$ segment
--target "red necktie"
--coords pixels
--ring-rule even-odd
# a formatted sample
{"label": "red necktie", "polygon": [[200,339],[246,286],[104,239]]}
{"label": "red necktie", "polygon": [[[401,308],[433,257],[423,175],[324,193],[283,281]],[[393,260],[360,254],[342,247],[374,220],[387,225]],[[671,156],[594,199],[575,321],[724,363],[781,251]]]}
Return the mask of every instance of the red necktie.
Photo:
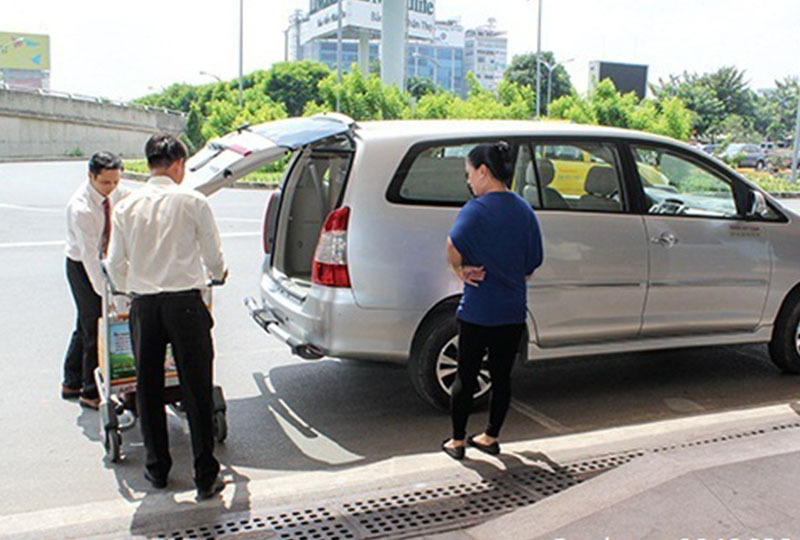
{"label": "red necktie", "polygon": [[104,214],[104,226],[102,234],[102,252],[104,259],[107,254],[108,247],[110,239],[111,223],[110,202],[108,197],[104,198],[102,203]]}

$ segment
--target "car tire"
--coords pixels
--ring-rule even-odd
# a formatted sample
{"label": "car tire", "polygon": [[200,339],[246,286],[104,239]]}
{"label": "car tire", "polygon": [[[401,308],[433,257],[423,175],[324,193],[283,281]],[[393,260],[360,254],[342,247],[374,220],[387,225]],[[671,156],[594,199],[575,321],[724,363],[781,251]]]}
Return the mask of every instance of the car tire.
{"label": "car tire", "polygon": [[787,373],[800,374],[800,295],[795,294],[787,302],[781,310],[774,326],[772,338],[769,344],[770,356],[774,364]]}
{"label": "car tire", "polygon": [[760,160],[756,162],[756,164],[755,169],[760,171],[765,169],[765,162]]}
{"label": "car tire", "polygon": [[[417,345],[412,353],[408,366],[410,379],[415,390],[422,399],[442,411],[450,411],[450,388],[455,378],[455,369],[457,357],[458,324],[454,312],[448,309],[434,314],[420,329],[416,341]],[[473,408],[483,408],[487,404],[491,388],[491,381],[487,369],[483,365],[479,378],[480,385],[475,395],[473,403]]]}

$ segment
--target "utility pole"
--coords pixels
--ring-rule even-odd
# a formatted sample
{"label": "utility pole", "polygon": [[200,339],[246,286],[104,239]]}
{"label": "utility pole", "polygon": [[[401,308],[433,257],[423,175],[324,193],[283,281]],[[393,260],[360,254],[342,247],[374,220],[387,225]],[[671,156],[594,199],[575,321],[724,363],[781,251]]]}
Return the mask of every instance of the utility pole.
{"label": "utility pole", "polygon": [[542,10],[542,0],[538,0],[538,24],[537,37],[536,70],[536,115],[537,121],[540,117],[541,71],[540,61],[541,57],[541,32]]}
{"label": "utility pole", "polygon": [[240,0],[240,8],[239,41],[239,103],[241,109],[244,101],[243,96],[243,0]]}
{"label": "utility pole", "polygon": [[[337,27],[337,75],[338,87],[336,97],[336,112],[340,112],[340,97],[342,90],[342,14],[343,16],[342,7],[342,0],[338,0]],[[367,73],[364,77],[368,77]]]}
{"label": "utility pole", "polygon": [[798,152],[799,141],[800,137],[800,86],[798,89],[797,112],[796,123],[792,155],[792,171],[791,182],[794,184],[797,180]]}

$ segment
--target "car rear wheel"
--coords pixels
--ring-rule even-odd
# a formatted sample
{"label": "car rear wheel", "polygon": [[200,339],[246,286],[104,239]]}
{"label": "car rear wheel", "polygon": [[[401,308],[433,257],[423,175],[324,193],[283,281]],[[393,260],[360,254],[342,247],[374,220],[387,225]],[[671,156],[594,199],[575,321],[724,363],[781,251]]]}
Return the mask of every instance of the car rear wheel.
{"label": "car rear wheel", "polygon": [[[449,411],[451,388],[456,379],[458,352],[458,326],[454,314],[449,311],[443,311],[436,315],[421,328],[417,341],[418,345],[412,353],[409,363],[409,373],[413,387],[424,400],[440,410]],[[478,377],[478,387],[473,397],[475,407],[482,407],[486,402],[491,389],[491,379],[488,368],[488,355],[484,357]]]}
{"label": "car rear wheel", "polygon": [[769,350],[772,361],[784,372],[795,374],[800,374],[800,295],[794,295],[781,310],[774,327],[772,339],[769,344]]}
{"label": "car rear wheel", "polygon": [[756,162],[756,170],[763,170],[765,167],[765,162],[760,160]]}

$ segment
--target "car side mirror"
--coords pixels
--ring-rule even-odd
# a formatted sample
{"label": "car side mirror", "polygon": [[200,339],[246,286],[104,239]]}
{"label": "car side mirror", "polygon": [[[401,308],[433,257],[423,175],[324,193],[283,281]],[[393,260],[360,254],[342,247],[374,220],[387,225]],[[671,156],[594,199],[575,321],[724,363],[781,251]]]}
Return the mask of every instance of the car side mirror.
{"label": "car side mirror", "polygon": [[751,204],[747,216],[751,218],[759,218],[764,217],[768,214],[769,210],[766,200],[763,194],[759,191],[751,191]]}

